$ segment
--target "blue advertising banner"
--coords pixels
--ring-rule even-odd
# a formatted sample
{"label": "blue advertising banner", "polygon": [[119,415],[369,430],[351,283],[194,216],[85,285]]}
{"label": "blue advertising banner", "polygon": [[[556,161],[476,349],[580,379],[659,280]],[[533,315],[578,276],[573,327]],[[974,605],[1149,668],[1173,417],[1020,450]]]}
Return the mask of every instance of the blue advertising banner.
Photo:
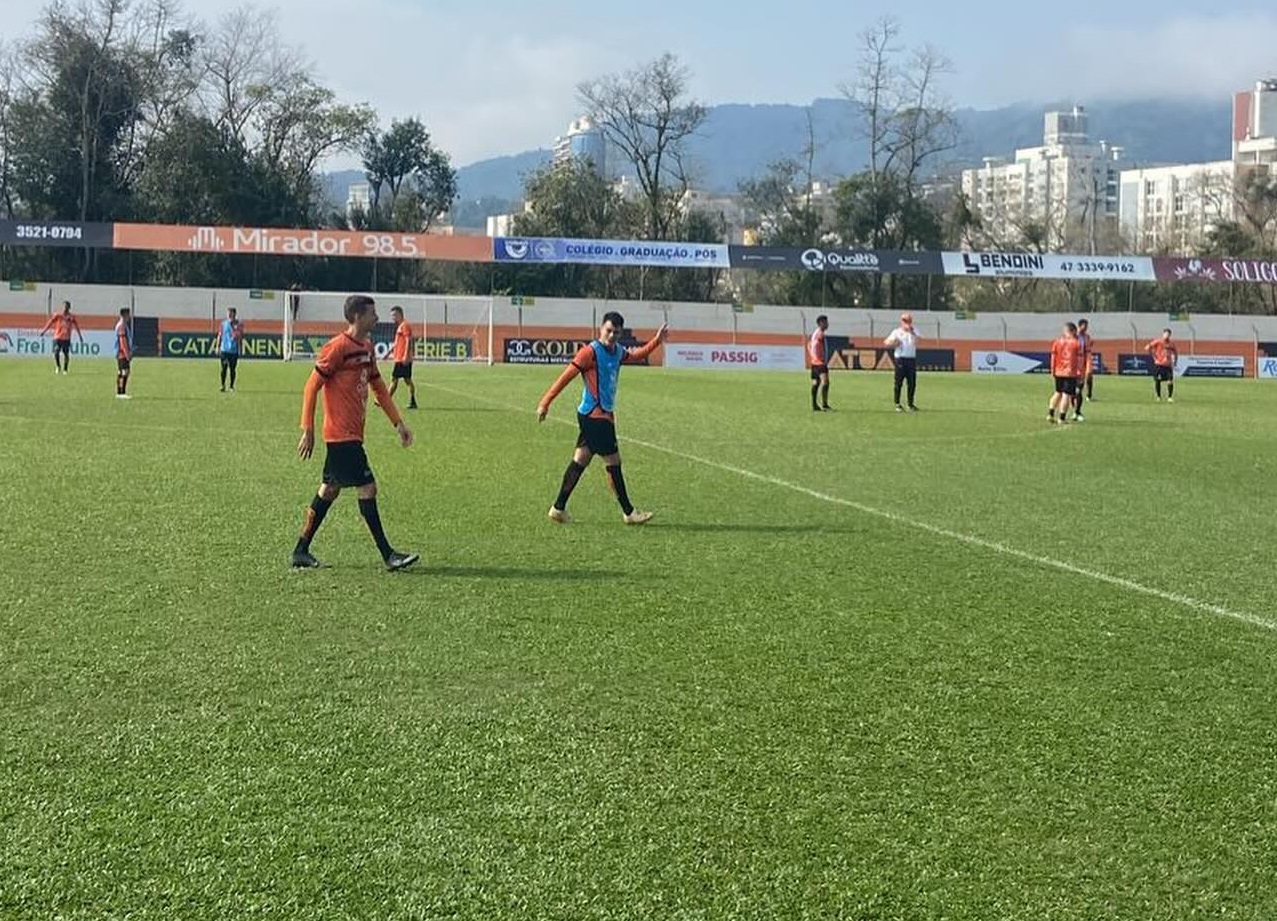
{"label": "blue advertising banner", "polygon": [[831,248],[802,248],[763,246],[729,246],[731,267],[769,271],[803,271],[833,273],[928,274],[944,274],[943,262],[939,253],[885,250],[854,250]]}
{"label": "blue advertising banner", "polygon": [[730,264],[728,245],[722,244],[674,242],[588,240],[564,238],[530,238],[496,237],[493,241],[493,257],[496,262],[535,264],[585,264],[682,268],[728,268]]}
{"label": "blue advertising banner", "polygon": [[1152,362],[1150,357],[1146,354],[1118,353],[1118,376],[1152,376]]}

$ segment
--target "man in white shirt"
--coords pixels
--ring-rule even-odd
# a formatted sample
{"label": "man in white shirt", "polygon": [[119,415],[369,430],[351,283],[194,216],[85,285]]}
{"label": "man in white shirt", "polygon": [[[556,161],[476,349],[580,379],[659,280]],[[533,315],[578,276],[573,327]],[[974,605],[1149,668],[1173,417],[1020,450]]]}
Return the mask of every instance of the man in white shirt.
{"label": "man in white shirt", "polygon": [[901,402],[902,384],[907,384],[907,404],[909,412],[917,412],[915,397],[917,378],[916,364],[918,335],[914,327],[911,314],[907,312],[901,315],[900,326],[883,341],[885,346],[893,349],[893,361],[895,369],[894,382],[894,392],[895,412],[904,412]]}

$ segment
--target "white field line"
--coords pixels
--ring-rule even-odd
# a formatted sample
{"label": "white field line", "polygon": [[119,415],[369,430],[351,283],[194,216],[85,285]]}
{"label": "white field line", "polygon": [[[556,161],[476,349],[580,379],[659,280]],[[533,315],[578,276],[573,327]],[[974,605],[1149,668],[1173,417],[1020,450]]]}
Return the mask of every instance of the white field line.
{"label": "white field line", "polygon": [[[1199,613],[1230,619],[1269,630],[1277,630],[1277,622],[1260,616],[1087,568],[1058,559],[1042,556],[995,541],[937,526],[893,512],[825,493],[778,478],[632,437],[626,435],[624,442],[686,461],[793,492],[830,504],[843,507],[905,527],[1043,567],[1067,573],[1188,608]],[[465,398],[504,408],[513,412],[524,412],[533,419],[532,408],[521,408],[466,392],[431,383],[424,386]],[[553,419],[565,425],[572,425],[571,420]]]}

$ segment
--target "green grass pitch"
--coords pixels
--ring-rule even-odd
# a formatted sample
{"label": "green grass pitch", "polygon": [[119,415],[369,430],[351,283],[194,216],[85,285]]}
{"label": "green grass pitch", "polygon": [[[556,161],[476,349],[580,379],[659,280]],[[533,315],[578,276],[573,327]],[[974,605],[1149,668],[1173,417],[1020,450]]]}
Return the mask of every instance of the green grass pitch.
{"label": "green grass pitch", "polygon": [[295,458],[303,364],[242,363],[239,393],[218,394],[214,362],[137,361],[130,403],[113,399],[113,366],[86,360],[56,378],[48,362],[0,362],[0,919],[971,919],[1277,919],[1277,614],[1273,543],[1277,386],[1255,381],[1180,381],[1174,406],[1153,402],[1151,381],[1101,378],[1084,425],[1046,425],[1047,378],[923,374],[916,417],[892,413],[888,376],[835,373],[829,415],[810,412],[806,376],[624,371],[618,423],[630,494],[658,516],[645,529],[624,526],[601,469],[587,471],[563,528],[545,519],[575,438],[572,387],[539,426],[532,409],[558,369],[417,366],[422,409],[407,416],[419,443],[404,451],[374,407],[367,440],[390,541],[424,558],[412,572],[386,574],[349,493],[338,501],[312,548],[328,568],[295,574],[286,562],[323,462]]}

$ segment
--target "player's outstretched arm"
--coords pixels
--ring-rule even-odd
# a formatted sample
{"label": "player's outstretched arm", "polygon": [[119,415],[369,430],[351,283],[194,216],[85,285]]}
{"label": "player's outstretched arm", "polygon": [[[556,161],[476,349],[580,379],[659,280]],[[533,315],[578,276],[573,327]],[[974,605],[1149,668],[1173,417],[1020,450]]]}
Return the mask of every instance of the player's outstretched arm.
{"label": "player's outstretched arm", "polygon": [[580,348],[571,362],[541,397],[536,409],[536,413],[539,423],[547,417],[550,406],[557,397],[576,376],[593,367],[595,363],[595,357],[593,349],[589,344]]}
{"label": "player's outstretched arm", "polygon": [[668,324],[663,324],[648,342],[636,349],[627,351],[623,359],[623,363],[638,363],[650,356],[660,344],[666,341],[668,337]]}

